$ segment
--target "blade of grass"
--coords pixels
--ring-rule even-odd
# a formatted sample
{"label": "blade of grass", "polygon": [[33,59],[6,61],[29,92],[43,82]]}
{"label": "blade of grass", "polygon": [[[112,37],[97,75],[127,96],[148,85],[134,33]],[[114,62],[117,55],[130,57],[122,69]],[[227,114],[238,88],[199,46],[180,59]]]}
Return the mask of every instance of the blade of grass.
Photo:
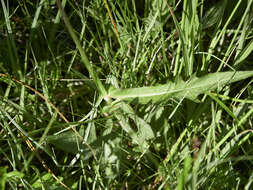
{"label": "blade of grass", "polygon": [[117,38],[120,44],[120,40],[118,31],[116,25],[112,16],[112,14],[110,10],[110,8],[107,2],[107,0],[104,0],[105,6],[108,12],[108,14],[110,18],[112,24]]}
{"label": "blade of grass", "polygon": [[[214,37],[210,44],[208,53],[213,54],[213,51],[216,47],[220,40],[222,36],[225,32],[227,28],[227,27],[231,21],[234,15],[242,1],[243,0],[239,0],[236,5],[234,9],[229,17],[226,22],[219,34],[217,34],[217,37]],[[206,59],[206,62],[209,62],[211,57],[209,54]],[[203,70],[206,65],[204,63],[203,66],[201,69]]]}
{"label": "blade of grass", "polygon": [[192,67],[190,66],[190,62],[189,53],[186,46],[186,42],[184,34],[177,20],[176,16],[175,16],[173,11],[171,7],[169,5],[169,9],[171,14],[177,31],[179,35],[180,41],[182,45],[183,50],[182,54],[183,52],[183,56],[186,72],[186,76],[191,76],[192,72]]}
{"label": "blade of grass", "polygon": [[[61,4],[61,1],[59,0],[57,0],[57,5],[62,15],[62,17],[69,32],[73,40],[79,51],[81,55],[82,60],[89,73],[94,81],[98,89],[103,96],[104,97],[106,97],[107,94],[105,88],[100,80],[97,75],[87,57],[86,54],[82,48],[82,47],[73,29],[65,12]],[[108,100],[105,98],[106,102]]]}
{"label": "blade of grass", "polygon": [[[238,40],[238,44],[235,56],[235,60],[237,60],[238,56],[241,52],[243,48],[248,35],[249,35],[249,27],[251,16],[251,10],[250,8],[253,1],[251,0],[249,1],[248,2],[247,7],[243,16],[242,15],[243,26],[241,32],[240,38]],[[239,26],[238,27],[239,29]]]}
{"label": "blade of grass", "polygon": [[[55,112],[52,117],[44,131],[44,132],[41,137],[38,143],[38,144],[42,144],[44,141],[49,131],[57,117],[57,112]],[[29,165],[36,153],[38,148],[40,147],[36,146],[35,150],[32,153],[25,164],[24,163],[24,168],[22,168],[28,171],[28,167]]]}
{"label": "blade of grass", "polygon": [[[249,24],[249,22],[246,18],[248,18],[250,14],[251,5],[253,1],[251,0],[248,2],[247,8],[246,8],[238,26],[227,50],[224,56],[223,61],[227,63],[230,57],[229,55],[232,54],[234,47],[232,47],[236,45],[233,43],[237,40],[239,32],[243,32],[242,33],[238,41],[239,44],[237,48],[237,54],[235,57],[235,61],[233,66],[237,66],[244,60],[245,60],[250,53],[253,49],[253,45],[252,40],[243,50],[243,45],[246,39],[245,40],[246,36],[245,34],[248,26],[245,26],[245,22],[248,22],[247,24]],[[223,65],[224,64],[221,64],[218,70],[220,70]],[[241,29],[243,23],[244,25],[243,29]]]}
{"label": "blade of grass", "polygon": [[207,94],[220,105],[223,109],[224,110],[238,123],[239,123],[239,120],[227,106],[220,100],[216,97],[211,94],[212,93],[207,92],[206,94]]}
{"label": "blade of grass", "polygon": [[13,72],[16,76],[17,75],[20,80],[23,80],[23,76],[19,63],[19,58],[16,45],[14,39],[13,34],[9,17],[9,12],[6,7],[4,0],[1,0],[3,10],[5,19],[6,27],[7,27],[8,39],[8,51],[10,58],[12,66]]}
{"label": "blade of grass", "polygon": [[213,96],[216,96],[223,99],[224,100],[230,100],[234,102],[238,102],[243,103],[253,104],[253,100],[247,100],[235,98],[232,98],[228,96],[220,94],[214,93],[209,93]]}
{"label": "blade of grass", "polygon": [[192,158],[189,156],[187,156],[184,161],[184,166],[183,171],[180,176],[178,180],[177,190],[182,190],[185,188],[183,188],[187,181],[187,178],[191,168],[192,164]]}

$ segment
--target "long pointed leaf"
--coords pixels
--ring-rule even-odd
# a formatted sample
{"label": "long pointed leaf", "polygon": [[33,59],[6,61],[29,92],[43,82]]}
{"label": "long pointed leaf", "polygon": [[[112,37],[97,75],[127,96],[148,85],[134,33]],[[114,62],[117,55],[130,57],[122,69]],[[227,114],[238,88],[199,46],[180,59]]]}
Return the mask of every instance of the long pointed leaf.
{"label": "long pointed leaf", "polygon": [[155,103],[172,97],[175,98],[187,98],[192,100],[196,100],[198,95],[202,94],[208,91],[223,87],[225,85],[248,78],[249,77],[253,76],[253,71],[239,71],[237,72],[223,72],[208,74],[204,77],[198,78],[196,76],[192,77],[189,81],[185,82],[186,81],[180,80],[175,83],[170,83],[163,85],[156,86],[150,87],[130,88],[126,89],[113,89],[109,90],[109,97],[119,100],[136,101],[139,103],[144,104],[151,102]]}

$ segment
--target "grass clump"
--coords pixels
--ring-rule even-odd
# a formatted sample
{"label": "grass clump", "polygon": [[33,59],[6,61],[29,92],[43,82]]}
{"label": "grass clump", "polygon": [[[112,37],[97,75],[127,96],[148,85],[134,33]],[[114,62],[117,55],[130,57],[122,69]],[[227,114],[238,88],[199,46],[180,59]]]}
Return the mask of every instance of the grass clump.
{"label": "grass clump", "polygon": [[0,135],[0,189],[179,189],[252,189],[252,153],[251,149],[253,101],[252,78],[252,1],[229,2],[225,0],[211,2],[207,1],[133,1],[68,1],[64,0],[31,2],[18,0],[14,2],[1,1],[1,36],[0,73],[1,79],[0,94],[1,98],[0,111],[1,126]]}

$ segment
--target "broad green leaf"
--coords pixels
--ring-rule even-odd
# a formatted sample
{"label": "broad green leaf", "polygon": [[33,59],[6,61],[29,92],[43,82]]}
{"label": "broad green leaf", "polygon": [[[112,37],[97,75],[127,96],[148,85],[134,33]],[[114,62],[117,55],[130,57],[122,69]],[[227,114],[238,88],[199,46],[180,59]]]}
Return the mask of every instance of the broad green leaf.
{"label": "broad green leaf", "polygon": [[224,13],[225,7],[226,9],[227,0],[220,0],[220,1],[216,3],[213,7],[210,8],[204,16],[202,20],[202,29],[204,29],[208,28],[212,26],[218,22],[221,21],[222,18]]}
{"label": "broad green leaf", "polygon": [[[67,189],[59,184],[55,184],[55,181],[51,174],[47,173],[43,173],[32,185],[33,188],[37,190],[39,189],[52,190],[65,190]],[[62,177],[58,177],[61,179],[62,181]]]}
{"label": "broad green leaf", "polygon": [[119,103],[121,108],[124,112],[129,117],[134,121],[138,129],[137,135],[138,137],[138,142],[144,142],[144,141],[149,139],[154,138],[154,134],[152,130],[150,125],[143,120],[142,118],[138,117],[136,113],[134,111],[132,107],[127,104],[123,102],[121,102]]}
{"label": "broad green leaf", "polygon": [[8,166],[3,166],[5,167],[0,167],[0,190],[4,190],[5,189],[5,185],[7,177],[7,170]]}
{"label": "broad green leaf", "polygon": [[[124,131],[129,134],[129,135],[132,139],[132,141],[134,144],[138,144],[140,146],[135,150],[141,151],[139,152],[144,152],[146,151],[148,147],[148,143],[147,143],[146,139],[148,139],[146,135],[145,137],[145,134],[141,132],[136,132],[132,129],[130,123],[129,125],[128,119],[126,119],[125,115],[118,113],[116,113],[115,116],[119,122],[119,123]],[[153,132],[152,133],[153,135]]]}
{"label": "broad green leaf", "polygon": [[18,178],[22,178],[24,175],[25,174],[18,171],[12,171],[6,174],[7,178],[12,178],[13,177]]}
{"label": "broad green leaf", "polygon": [[135,101],[141,104],[145,104],[149,102],[156,103],[165,100],[169,98],[178,98],[176,99],[187,98],[196,102],[197,96],[211,90],[218,89],[222,87],[231,83],[245,79],[249,77],[253,76],[253,71],[240,71],[236,72],[220,72],[209,74],[200,78],[193,76],[189,81],[185,81],[181,80],[181,79],[174,83],[171,82],[167,84],[149,87],[132,88],[124,89],[109,89],[108,97],[119,100]]}
{"label": "broad green leaf", "polygon": [[[63,151],[68,153],[75,154],[79,153],[82,148],[82,150],[83,160],[87,160],[91,157],[93,156],[92,152],[89,148],[91,147],[93,151],[97,154],[102,151],[103,146],[104,142],[108,142],[108,141],[112,142],[117,138],[117,134],[113,132],[109,133],[111,134],[104,135],[90,143],[88,148],[87,145],[82,143],[79,137],[72,131],[67,131],[60,134],[47,137],[46,143],[54,145],[57,148]],[[80,128],[82,129],[78,132],[82,135],[84,133],[84,129]]]}
{"label": "broad green leaf", "polygon": [[[107,106],[104,108],[104,112],[111,114],[111,113],[115,114],[115,116],[118,120],[123,130],[132,138],[133,142],[139,145],[143,145],[141,149],[141,150],[145,150],[146,148],[146,142],[144,141],[151,139],[155,137],[154,133],[151,127],[146,121],[139,117],[137,115],[131,106],[123,102],[118,102],[114,104]],[[130,125],[127,118],[130,118],[135,124],[137,128],[137,130],[133,130]]]}
{"label": "broad green leaf", "polygon": [[4,167],[0,167],[0,190],[5,190],[5,185],[8,180],[9,179],[14,177],[17,178],[21,178],[25,175],[24,174],[18,171],[12,171],[8,173],[7,172],[8,166],[2,166]]}
{"label": "broad green leaf", "polygon": [[[68,131],[61,133],[57,135],[48,136],[46,141],[47,141],[48,144],[52,144],[58,148],[66,152],[75,154],[76,153],[78,152],[78,147],[81,147],[82,143],[80,138],[72,131]],[[79,132],[81,134],[83,134],[84,130],[82,127]]]}
{"label": "broad green leaf", "polygon": [[253,41],[252,39],[249,43],[238,56],[237,60],[236,60],[234,65],[238,65],[239,64],[243,61],[250,55],[253,50]]}

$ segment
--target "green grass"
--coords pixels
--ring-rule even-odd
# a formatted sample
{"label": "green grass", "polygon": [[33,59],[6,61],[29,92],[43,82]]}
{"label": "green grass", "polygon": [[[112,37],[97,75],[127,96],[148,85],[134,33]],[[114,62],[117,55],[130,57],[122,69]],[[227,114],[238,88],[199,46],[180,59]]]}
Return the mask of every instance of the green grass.
{"label": "green grass", "polygon": [[1,1],[0,24],[0,100],[0,190],[9,189],[166,189],[214,189],[252,189],[253,175],[252,167],[253,163],[252,140],[253,128],[253,80],[252,53],[253,49],[252,0],[230,1],[226,0],[214,1],[201,0],[185,1],[144,0],[134,1],[123,0],[119,1],[94,0],[90,1],[67,0],[59,0],[21,1]]}

